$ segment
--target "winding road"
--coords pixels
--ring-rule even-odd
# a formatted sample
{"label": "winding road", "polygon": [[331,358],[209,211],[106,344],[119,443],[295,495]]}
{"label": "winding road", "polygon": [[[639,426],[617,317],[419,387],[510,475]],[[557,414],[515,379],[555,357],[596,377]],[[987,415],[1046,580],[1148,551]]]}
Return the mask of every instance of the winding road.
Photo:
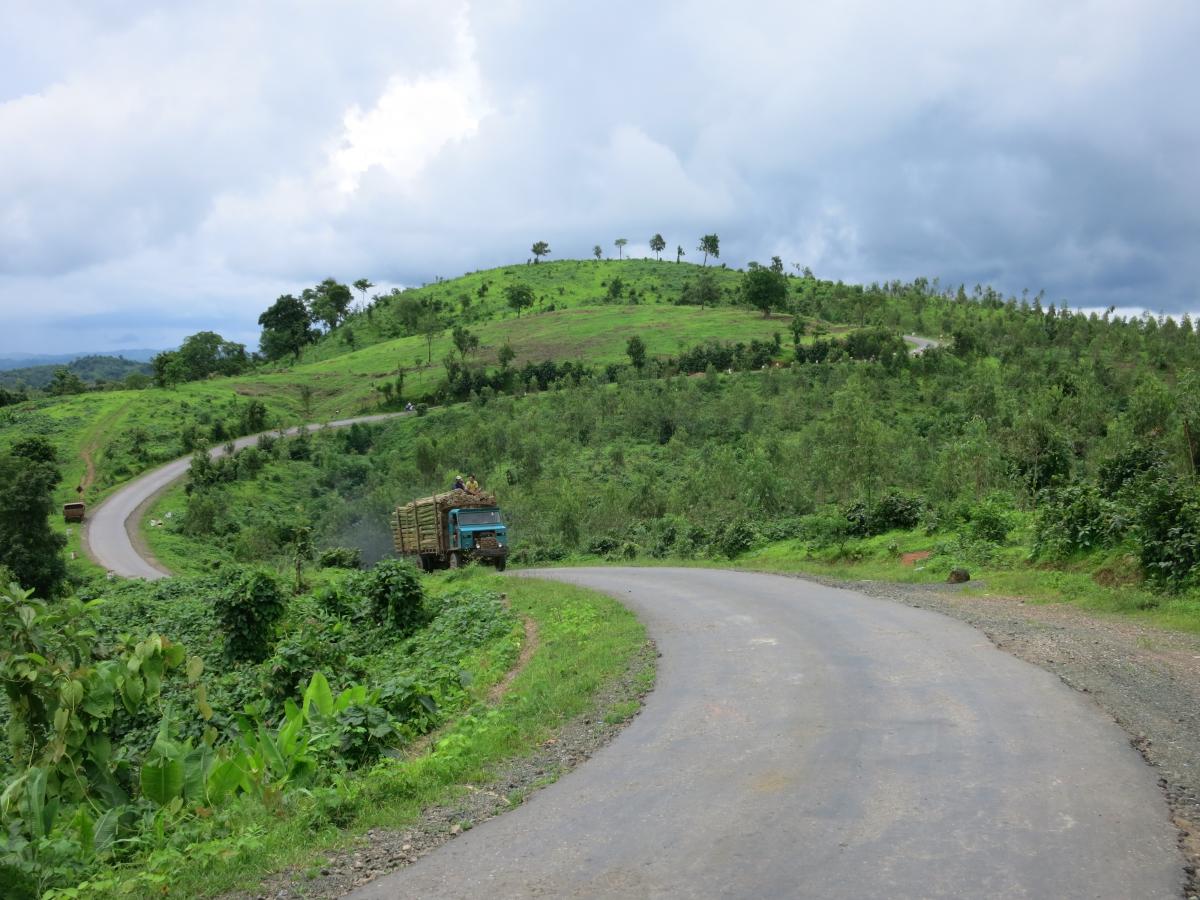
{"label": "winding road", "polygon": [[[618,598],[641,616],[661,650],[658,683],[638,718],[594,758],[509,813],[483,823],[410,866],[358,889],[355,898],[600,897],[1023,898],[1153,900],[1180,897],[1184,864],[1158,781],[1119,727],[1092,702],[1051,675],[997,649],[977,630],[942,615],[788,577],[701,569],[579,568],[523,573],[596,588]],[[152,500],[185,474],[190,460],[183,457],[120,488],[95,510],[84,532],[85,548],[114,574],[153,579],[169,574],[139,554],[132,537]],[[330,422],[331,428],[391,418],[386,414]]]}
{"label": "winding road", "polygon": [[[136,546],[140,522],[158,497],[187,474],[192,456],[185,456],[144,474],[119,488],[90,512],[83,528],[82,543],[84,550],[92,560],[114,574],[125,577],[153,580],[164,578],[171,574],[151,558],[143,557]],[[345,427],[358,423],[376,422],[411,414],[402,411],[341,419],[326,423],[305,425],[264,433],[271,435],[296,435],[302,430]],[[233,443],[235,450],[255,444],[261,435],[255,434],[236,439]],[[226,448],[222,446],[210,449],[209,454],[214,459],[223,455]]]}
{"label": "winding road", "polygon": [[603,590],[632,607],[646,622],[661,651],[658,683],[640,716],[594,758],[505,815],[486,821],[409,867],[356,890],[356,899],[497,897],[1066,898],[1178,898],[1183,881],[1183,863],[1157,780],[1121,730],[1088,699],[1054,677],[995,648],[978,630],[937,614],[787,577],[697,569],[595,568],[526,573]]}
{"label": "winding road", "polygon": [[910,355],[918,355],[931,348],[937,348],[942,346],[941,342],[936,340],[921,337],[914,335],[904,335],[903,340],[913,345],[913,349],[909,351]]}

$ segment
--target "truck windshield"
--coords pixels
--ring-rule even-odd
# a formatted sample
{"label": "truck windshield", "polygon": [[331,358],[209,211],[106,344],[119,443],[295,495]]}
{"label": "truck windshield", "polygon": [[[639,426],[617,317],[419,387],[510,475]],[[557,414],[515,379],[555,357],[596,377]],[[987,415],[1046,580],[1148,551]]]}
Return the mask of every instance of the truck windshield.
{"label": "truck windshield", "polygon": [[459,512],[458,517],[459,525],[477,525],[500,524],[501,522],[499,510],[493,509],[464,509]]}

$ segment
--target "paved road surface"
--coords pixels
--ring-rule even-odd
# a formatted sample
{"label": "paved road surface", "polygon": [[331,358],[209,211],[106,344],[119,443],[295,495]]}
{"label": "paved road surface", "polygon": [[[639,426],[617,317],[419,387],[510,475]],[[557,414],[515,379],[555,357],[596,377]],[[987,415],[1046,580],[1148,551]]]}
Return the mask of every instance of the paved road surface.
{"label": "paved road surface", "polygon": [[[84,526],[82,537],[84,549],[93,560],[116,575],[154,580],[169,576],[169,572],[138,554],[131,536],[136,534],[141,520],[155,500],[175,482],[186,475],[191,459],[188,455],[142,475],[116,491],[90,512]],[[379,421],[408,414],[404,413],[388,413],[337,420],[327,423],[328,427],[339,428],[358,423]],[[256,443],[260,435],[251,435],[234,440],[235,448],[239,449]],[[302,428],[317,429],[325,425],[295,426],[284,431],[293,436]],[[213,459],[224,454],[223,446],[208,451]]]}
{"label": "paved road surface", "polygon": [[539,575],[597,588],[620,598],[641,615],[661,648],[659,682],[638,719],[595,757],[512,812],[483,823],[415,864],[356,891],[355,898],[659,897],[954,898],[1178,898],[1183,864],[1155,775],[1130,746],[1127,736],[1086,698],[1047,673],[996,649],[976,629],[936,614],[792,578],[708,570],[601,568],[545,571]]}
{"label": "paved road surface", "polygon": [[921,337],[913,335],[904,335],[903,339],[907,342],[913,345],[914,349],[910,350],[910,355],[918,355],[930,348],[936,348],[941,346],[941,342],[936,340]]}

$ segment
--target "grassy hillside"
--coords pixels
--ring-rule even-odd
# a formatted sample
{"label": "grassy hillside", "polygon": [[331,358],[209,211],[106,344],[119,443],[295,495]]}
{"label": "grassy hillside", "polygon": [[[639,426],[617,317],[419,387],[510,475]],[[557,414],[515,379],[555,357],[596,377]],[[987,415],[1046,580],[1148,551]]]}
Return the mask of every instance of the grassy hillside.
{"label": "grassy hillside", "polygon": [[[441,360],[455,351],[447,329],[429,341],[424,336],[386,337],[400,327],[389,320],[386,303],[372,314],[374,332],[364,312],[308,350],[295,365],[263,366],[246,375],[182,384],[170,389],[121,390],[36,400],[0,409],[0,449],[27,434],[43,435],[57,446],[65,475],[58,492],[61,503],[76,498],[78,485],[85,487],[84,499],[97,501],[116,485],[151,466],[191,450],[183,430],[192,428],[197,444],[221,443],[212,427],[222,422],[217,434],[235,433],[251,399],[264,403],[268,427],[324,420],[378,410],[383,399],[376,386],[405,370],[404,397],[419,398],[434,393],[445,374]],[[703,340],[769,340],[777,331],[787,336],[790,314],[765,318],[753,311],[728,305],[738,273],[717,268],[708,270],[729,290],[725,306],[704,309],[671,305],[684,279],[698,275],[699,266],[638,261],[549,263],[490,270],[406,293],[450,300],[488,283],[493,287],[467,318],[482,344],[469,363],[494,366],[498,349],[507,342],[516,353],[514,366],[546,360],[572,360],[598,365],[625,360],[625,344],[630,336],[641,335],[651,356],[674,354]],[[518,317],[502,303],[502,286],[517,276],[555,298]],[[636,293],[637,304],[606,302],[603,284],[615,276],[624,280]],[[344,342],[347,331],[361,334],[353,349]]]}

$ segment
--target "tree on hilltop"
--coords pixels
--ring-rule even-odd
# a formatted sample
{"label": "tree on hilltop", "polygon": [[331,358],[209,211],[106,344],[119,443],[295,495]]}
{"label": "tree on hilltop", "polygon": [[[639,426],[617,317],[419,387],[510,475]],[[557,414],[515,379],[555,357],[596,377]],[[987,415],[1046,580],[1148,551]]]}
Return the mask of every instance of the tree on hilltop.
{"label": "tree on hilltop", "polygon": [[601,245],[597,244],[593,246],[593,255],[597,261],[601,260],[603,253]]}
{"label": "tree on hilltop", "polygon": [[697,250],[704,252],[704,261],[702,265],[706,265],[708,256],[711,255],[715,258],[719,258],[719,238],[717,234],[708,234],[701,237]]}
{"label": "tree on hilltop", "polygon": [[677,245],[677,256],[676,260],[677,264],[681,262],[682,255],[686,255],[686,252],[682,246],[683,245]]}
{"label": "tree on hilltop", "polygon": [[258,319],[258,323],[263,329],[260,339],[260,350],[268,360],[277,360],[291,353],[297,359],[304,346],[315,338],[309,313],[304,303],[293,295],[287,294],[279,297]]}
{"label": "tree on hilltop", "polygon": [[532,290],[527,284],[516,282],[506,286],[505,294],[508,305],[517,312],[517,317],[520,318],[521,310],[534,304],[534,295]]}
{"label": "tree on hilltop", "polygon": [[661,259],[661,252],[666,248],[666,243],[661,234],[657,233],[649,240],[649,247],[656,255],[656,259]]}
{"label": "tree on hilltop", "polygon": [[301,298],[308,304],[312,321],[323,322],[328,330],[332,330],[345,318],[352,300],[352,294],[349,287],[328,277],[315,287],[304,291]]}
{"label": "tree on hilltop", "polygon": [[619,259],[623,258],[623,250],[624,246],[628,243],[628,240],[624,238],[619,238],[614,241],[615,246],[618,248],[619,254]]}
{"label": "tree on hilltop", "polygon": [[750,305],[762,311],[764,317],[768,317],[772,308],[780,308],[786,303],[787,283],[783,270],[783,265],[779,257],[775,257],[770,266],[763,266],[754,261],[750,263],[741,285],[743,299]]}
{"label": "tree on hilltop", "polygon": [[537,263],[541,257],[551,254],[551,250],[549,244],[545,241],[538,241],[532,244],[531,251],[534,257],[534,262]]}
{"label": "tree on hilltop", "polygon": [[366,292],[375,286],[368,278],[361,278],[353,282],[353,287],[361,293],[362,297],[362,302],[365,307],[366,304]]}

